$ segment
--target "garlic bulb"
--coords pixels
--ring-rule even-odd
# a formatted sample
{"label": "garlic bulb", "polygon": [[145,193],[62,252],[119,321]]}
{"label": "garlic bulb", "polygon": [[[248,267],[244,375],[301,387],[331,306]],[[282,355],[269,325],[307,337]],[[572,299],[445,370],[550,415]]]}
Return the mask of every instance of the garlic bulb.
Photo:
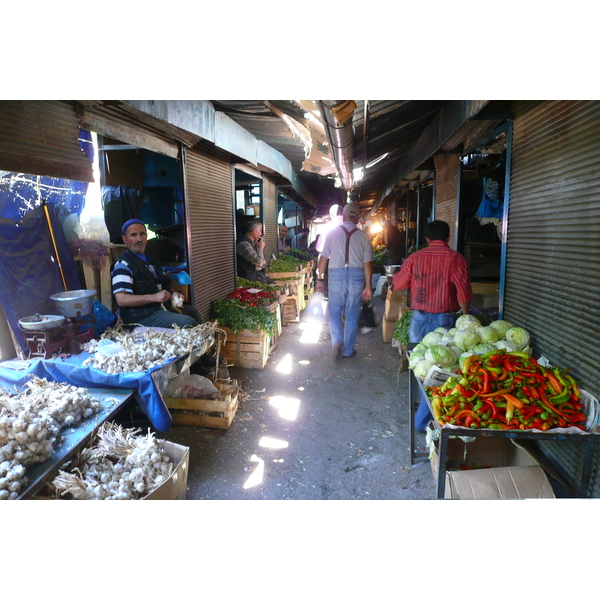
{"label": "garlic bulb", "polygon": [[16,395],[9,394],[5,391],[0,392],[0,499],[15,499],[22,487],[27,484],[26,467],[48,460],[53,454],[56,441],[69,415],[74,423],[82,420],[82,409],[97,412],[104,406],[99,400],[91,396],[87,389],[53,382],[35,377],[25,385],[25,391]]}
{"label": "garlic bulb", "polygon": [[74,499],[138,499],[149,493],[169,477],[173,469],[173,463],[164,452],[164,441],[156,439],[150,430],[146,436],[136,436],[140,429],[124,429],[120,426],[110,423],[104,423],[98,430],[94,445],[81,452],[70,472],[60,471],[58,476],[52,481],[52,486],[56,492],[64,496],[69,495]]}
{"label": "garlic bulb", "polygon": [[142,332],[126,333],[120,328],[110,329],[101,335],[101,339],[109,339],[119,343],[123,349],[121,353],[108,357],[98,350],[98,341],[94,339],[84,345],[83,349],[90,353],[90,357],[83,361],[83,366],[92,366],[109,374],[144,371],[154,366],[160,365],[173,358],[181,357],[199,349],[203,354],[214,344],[214,332],[217,325],[216,320],[190,328],[181,328],[174,326],[173,330],[163,331],[146,330]]}

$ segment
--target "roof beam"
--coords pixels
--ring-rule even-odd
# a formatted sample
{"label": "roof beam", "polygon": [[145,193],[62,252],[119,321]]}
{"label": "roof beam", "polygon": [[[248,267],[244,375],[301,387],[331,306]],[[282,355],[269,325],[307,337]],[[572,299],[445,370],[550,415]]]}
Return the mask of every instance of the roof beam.
{"label": "roof beam", "polygon": [[375,213],[385,198],[390,195],[406,176],[415,170],[422,163],[435,153],[464,123],[478,114],[489,101],[466,101],[458,100],[448,102],[432,119],[428,126],[424,129],[421,135],[411,147],[405,157],[399,161],[394,175],[388,180],[371,210],[371,216]]}

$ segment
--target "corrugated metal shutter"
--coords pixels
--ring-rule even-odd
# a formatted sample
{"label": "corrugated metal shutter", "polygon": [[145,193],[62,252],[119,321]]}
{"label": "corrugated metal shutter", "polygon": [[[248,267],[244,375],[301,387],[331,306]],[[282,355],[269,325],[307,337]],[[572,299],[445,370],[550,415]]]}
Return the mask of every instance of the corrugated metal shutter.
{"label": "corrugated metal shutter", "polygon": [[94,182],[92,164],[81,148],[79,142],[79,120],[74,103],[58,101],[10,101],[0,101],[0,170],[25,173],[88,182]]}
{"label": "corrugated metal shutter", "polygon": [[212,300],[225,298],[235,287],[235,243],[234,232],[232,166],[229,155],[215,148],[205,150],[191,149],[186,151],[184,155],[185,188],[188,224],[190,273],[192,280],[192,295],[193,303],[201,313],[203,320],[209,320]]}
{"label": "corrugated metal shutter", "polygon": [[600,307],[598,301],[600,279],[600,102],[566,102],[548,102],[515,118],[507,243],[506,279],[504,301],[506,319],[521,324],[533,332],[535,349],[557,365],[571,368],[574,375],[592,390],[600,391],[600,372],[595,351],[600,324]]}
{"label": "corrugated metal shutter", "polygon": [[265,176],[263,179],[263,228],[266,246],[264,251],[268,264],[272,255],[278,256],[278,251],[277,240],[278,236],[277,217],[277,195],[276,184],[272,178]]}
{"label": "corrugated metal shutter", "polygon": [[459,165],[460,157],[456,154],[434,155],[434,162],[436,171],[435,176],[436,177],[435,210],[434,215],[436,220],[441,220],[445,221],[449,224],[451,238],[449,243],[451,247],[456,248],[457,234],[456,222],[457,218],[457,209],[458,187]]}
{"label": "corrugated metal shutter", "polygon": [[[567,368],[583,387],[598,397],[600,390],[600,373],[597,356],[597,339],[600,328],[600,310],[598,300],[600,278],[600,101],[552,101],[538,104],[528,110],[527,102],[515,106],[504,299],[504,318],[531,331],[534,354],[546,356],[554,365]],[[583,455],[583,447],[573,444],[542,442],[541,448],[576,480],[591,457]],[[600,481],[593,483],[590,496],[600,496]],[[598,474],[598,452],[594,451],[593,471]]]}

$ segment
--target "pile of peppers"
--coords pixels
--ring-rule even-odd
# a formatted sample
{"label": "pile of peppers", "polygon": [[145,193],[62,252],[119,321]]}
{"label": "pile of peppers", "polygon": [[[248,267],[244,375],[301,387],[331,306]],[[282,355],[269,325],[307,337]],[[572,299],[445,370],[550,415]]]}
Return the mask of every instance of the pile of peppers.
{"label": "pile of peppers", "polygon": [[275,293],[264,290],[262,290],[255,292],[250,292],[248,288],[238,288],[229,294],[228,298],[237,300],[250,306],[264,306],[265,300],[269,303],[273,302],[275,298]]}
{"label": "pile of peppers", "polygon": [[583,412],[584,405],[576,381],[567,373],[568,369],[546,368],[539,364],[536,359],[522,352],[508,352],[500,350],[481,356],[473,355],[467,357],[456,377],[450,377],[442,386],[429,386],[426,391],[431,401],[435,419],[442,425],[449,424],[470,428],[509,429],[535,429],[546,431],[551,428],[576,427],[585,431],[586,416]]}

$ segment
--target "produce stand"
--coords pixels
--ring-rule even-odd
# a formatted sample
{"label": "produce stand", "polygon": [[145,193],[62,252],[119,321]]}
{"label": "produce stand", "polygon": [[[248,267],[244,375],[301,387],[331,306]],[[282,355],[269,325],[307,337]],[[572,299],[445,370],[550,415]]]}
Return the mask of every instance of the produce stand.
{"label": "produce stand", "polygon": [[110,420],[128,403],[133,399],[135,393],[131,390],[107,389],[91,389],[87,391],[105,406],[101,411],[82,421],[75,427],[61,430],[61,441],[50,458],[44,462],[35,464],[29,467],[26,472],[29,484],[21,490],[17,499],[27,499],[33,496],[47,482],[55,476],[65,463],[69,461],[76,453],[86,445],[100,426],[106,421]]}
{"label": "produce stand", "polygon": [[[437,484],[437,498],[444,498],[446,489],[446,466],[448,454],[448,444],[451,437],[462,436],[481,438],[502,438],[520,441],[527,440],[533,442],[543,455],[547,456],[544,447],[548,444],[558,443],[566,445],[568,454],[577,457],[579,469],[569,470],[562,464],[548,458],[551,464],[560,474],[570,487],[573,497],[584,498],[592,497],[594,480],[597,469],[595,457],[600,455],[600,435],[595,433],[584,433],[574,434],[548,431],[542,432],[515,430],[476,429],[456,428],[440,425],[436,420],[432,419],[433,426],[438,432],[437,450],[439,458],[439,468]],[[416,452],[414,420],[416,405],[421,393],[426,394],[421,380],[411,371],[409,377],[408,396],[411,464],[428,460],[429,452]],[[428,397],[428,405],[433,415],[433,410]],[[409,350],[416,345],[409,344]]]}

